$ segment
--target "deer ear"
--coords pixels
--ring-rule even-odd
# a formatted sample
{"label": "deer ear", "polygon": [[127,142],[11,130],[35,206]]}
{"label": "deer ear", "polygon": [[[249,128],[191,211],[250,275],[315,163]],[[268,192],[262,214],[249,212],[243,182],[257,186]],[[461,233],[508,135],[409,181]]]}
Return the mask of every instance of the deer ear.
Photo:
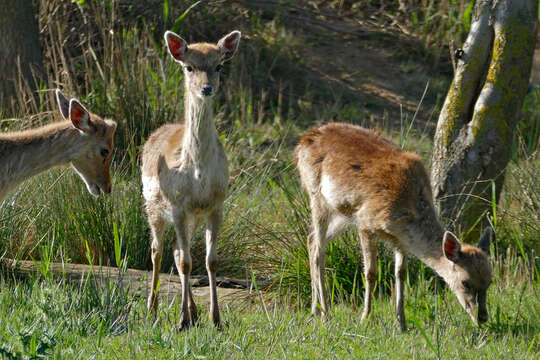
{"label": "deer ear", "polygon": [[231,59],[234,55],[238,48],[241,36],[241,32],[236,30],[227,35],[220,39],[217,44],[220,49],[222,61],[226,61]]}
{"label": "deer ear", "polygon": [[68,120],[69,118],[69,107],[70,103],[69,101],[60,90],[61,89],[56,89],[55,94],[56,92],[56,96],[57,102],[59,106],[60,111],[64,119]]}
{"label": "deer ear", "polygon": [[71,99],[69,106],[70,119],[74,127],[83,132],[87,133],[91,132],[92,128],[90,121],[90,117],[89,113],[82,104],[75,99]]}
{"label": "deer ear", "polygon": [[490,253],[490,247],[492,234],[493,230],[492,230],[491,226],[488,226],[479,240],[477,244],[477,247],[484,251],[485,253],[489,255]]}
{"label": "deer ear", "polygon": [[455,262],[459,259],[461,252],[461,245],[459,241],[455,235],[448,231],[446,231],[443,237],[443,250],[446,257],[449,261]]}
{"label": "deer ear", "polygon": [[188,50],[186,41],[178,35],[170,31],[166,31],[164,35],[165,41],[166,41],[168,50],[171,56],[178,62],[183,63],[185,60],[185,56]]}

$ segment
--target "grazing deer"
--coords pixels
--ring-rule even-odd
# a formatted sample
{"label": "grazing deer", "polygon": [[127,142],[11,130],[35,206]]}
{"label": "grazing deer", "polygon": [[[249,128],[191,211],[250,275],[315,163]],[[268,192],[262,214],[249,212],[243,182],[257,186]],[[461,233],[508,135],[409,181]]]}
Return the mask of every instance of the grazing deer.
{"label": "grazing deer", "polygon": [[219,86],[219,73],[223,63],[232,58],[238,47],[241,36],[240,31],[234,31],[220,39],[217,44],[201,43],[189,44],[175,33],[167,31],[164,36],[170,54],[183,68],[185,85],[184,108],[184,124],[168,124],[161,127],[153,133],[145,144],[142,155],[142,171],[143,193],[152,237],[151,250],[153,266],[151,289],[148,300],[148,311],[152,308],[156,313],[158,305],[157,287],[163,247],[162,239],[165,222],[173,224],[176,234],[176,241],[173,245],[174,258],[182,282],[182,307],[180,329],[186,329],[197,322],[197,310],[192,294],[189,281],[192,264],[190,252],[190,241],[201,220],[206,220],[206,267],[208,271],[211,301],[210,308],[210,317],[215,326],[220,327],[220,319],[216,288],[216,248],[217,236],[222,220],[222,206],[228,189],[228,168],[226,155],[217,134],[214,122],[214,106],[213,97]]}
{"label": "grazing deer", "polygon": [[433,203],[429,178],[419,156],[400,150],[396,145],[366,129],[348,124],[331,123],[314,129],[301,138],[295,150],[295,159],[303,187],[307,190],[310,198],[313,231],[308,238],[312,292],[312,314],[319,314],[318,302],[323,315],[328,312],[324,275],[325,265],[325,250],[328,243],[349,225],[356,225],[359,232],[364,261],[365,293],[362,321],[366,319],[370,311],[372,291],[377,277],[377,240],[382,240],[390,244],[395,250],[396,304],[397,317],[402,330],[407,330],[403,306],[403,297],[406,260],[405,255],[409,251],[438,273],[448,284],[465,310],[475,323],[477,307],[479,323],[487,321],[486,292],[491,282],[491,268],[487,257],[490,245],[490,229],[485,232],[476,247],[460,243],[452,233],[444,231],[437,218]]}
{"label": "grazing deer", "polygon": [[0,134],[0,200],[13,188],[26,179],[57,165],[70,163],[85,183],[89,192],[95,196],[99,196],[100,192],[111,193],[111,184],[109,168],[113,149],[113,139],[117,124],[111,120],[104,120],[96,115],[89,113],[81,103],[75,99],[68,100],[57,88],[56,95],[61,114],[67,121],[57,122],[38,128],[25,131]]}

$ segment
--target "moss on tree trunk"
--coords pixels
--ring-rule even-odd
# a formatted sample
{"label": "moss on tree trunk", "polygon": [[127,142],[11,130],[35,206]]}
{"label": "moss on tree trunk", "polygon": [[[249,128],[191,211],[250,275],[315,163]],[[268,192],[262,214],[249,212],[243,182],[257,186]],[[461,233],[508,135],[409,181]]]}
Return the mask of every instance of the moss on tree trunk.
{"label": "moss on tree trunk", "polygon": [[[432,183],[435,200],[443,218],[464,230],[469,230],[491,207],[491,200],[493,195],[498,199],[504,180],[505,169],[509,159],[515,129],[518,122],[523,99],[527,89],[536,37],[538,0],[479,0],[476,4],[471,30],[463,49],[465,54],[459,61],[454,78],[438,121],[432,163]],[[492,189],[492,180],[495,185],[494,195]]]}

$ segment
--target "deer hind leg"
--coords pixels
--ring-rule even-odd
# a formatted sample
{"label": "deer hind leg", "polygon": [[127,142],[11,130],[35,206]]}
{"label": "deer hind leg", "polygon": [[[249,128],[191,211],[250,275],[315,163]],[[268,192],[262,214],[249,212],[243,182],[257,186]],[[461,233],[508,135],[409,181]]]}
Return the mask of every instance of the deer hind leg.
{"label": "deer hind leg", "polygon": [[175,263],[180,276],[182,287],[182,304],[180,320],[180,331],[195,325],[197,318],[197,310],[194,302],[189,280],[192,266],[192,261],[190,251],[190,241],[195,225],[195,219],[189,217],[174,208],[173,212],[174,224],[176,235],[176,240],[173,246],[173,251]]}
{"label": "deer hind leg", "polygon": [[312,304],[311,311],[313,315],[318,315],[321,311],[323,316],[328,315],[328,309],[326,297],[326,292],[324,275],[325,267],[325,254],[327,242],[327,233],[329,221],[329,215],[328,210],[319,204],[312,204],[312,211],[311,209],[313,231],[308,237],[308,248],[310,263],[310,270],[312,289]]}
{"label": "deer hind leg", "polygon": [[403,332],[407,330],[403,304],[404,300],[404,284],[406,273],[406,257],[402,251],[395,249],[395,268],[396,290],[396,309],[397,317],[400,327]]}
{"label": "deer hind leg", "polygon": [[151,287],[148,299],[147,308],[150,312],[152,308],[155,316],[158,308],[158,300],[157,287],[159,279],[159,274],[163,248],[163,241],[162,241],[164,226],[164,222],[162,218],[158,216],[149,216],[149,223],[151,230],[152,241],[151,244],[151,255],[153,266],[152,278],[151,283]]}
{"label": "deer hind leg", "polygon": [[375,285],[377,277],[377,241],[374,237],[374,235],[364,231],[359,231],[361,245],[363,254],[364,264],[365,289],[364,304],[361,320],[363,323],[367,318],[371,309],[372,295]]}
{"label": "deer hind leg", "polygon": [[220,208],[210,215],[207,223],[206,234],[206,266],[208,274],[210,291],[210,318],[214,325],[219,328],[221,325],[217,294],[216,281],[216,271],[217,259],[216,252],[217,236],[222,220],[222,209]]}

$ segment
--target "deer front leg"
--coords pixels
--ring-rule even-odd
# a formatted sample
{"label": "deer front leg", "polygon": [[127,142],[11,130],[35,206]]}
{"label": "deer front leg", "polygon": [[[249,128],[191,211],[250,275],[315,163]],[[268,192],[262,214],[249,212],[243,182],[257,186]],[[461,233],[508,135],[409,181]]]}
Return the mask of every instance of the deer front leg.
{"label": "deer front leg", "polygon": [[[310,262],[310,271],[312,286],[312,304],[311,311],[313,315],[317,315],[321,312],[322,317],[328,316],[328,309],[326,297],[325,278],[324,279],[325,264],[326,236],[328,225],[328,213],[316,206],[312,206],[312,213],[313,231],[308,237],[308,247]],[[318,304],[320,304],[320,310],[319,309]]]}
{"label": "deer front leg", "polygon": [[359,232],[364,262],[365,287],[364,304],[361,320],[363,323],[367,318],[371,309],[372,294],[375,286],[377,275],[377,241],[366,232],[361,231]]}
{"label": "deer front leg", "polygon": [[395,268],[396,290],[396,305],[397,318],[401,329],[404,333],[407,329],[403,305],[404,299],[404,284],[406,273],[406,258],[404,254],[399,250],[395,250]]}
{"label": "deer front leg", "polygon": [[151,255],[153,266],[151,285],[150,292],[148,299],[147,306],[148,311],[153,310],[155,317],[158,309],[158,299],[157,288],[159,277],[160,267],[163,249],[162,235],[163,236],[164,223],[162,219],[158,217],[149,217],[149,222],[151,230],[152,239],[151,248]]}
{"label": "deer front leg", "polygon": [[207,223],[206,234],[206,267],[209,279],[210,295],[210,318],[213,324],[219,329],[221,325],[218,303],[216,281],[217,258],[216,253],[217,236],[222,220],[222,209],[220,208],[210,215]]}
{"label": "deer front leg", "polygon": [[173,252],[176,266],[180,276],[182,287],[182,305],[180,321],[180,330],[184,330],[196,324],[197,319],[197,312],[191,291],[189,280],[192,266],[192,261],[190,253],[190,241],[194,225],[194,219],[190,219],[182,213],[176,215],[173,210],[175,233],[176,231],[176,241],[173,247]]}

